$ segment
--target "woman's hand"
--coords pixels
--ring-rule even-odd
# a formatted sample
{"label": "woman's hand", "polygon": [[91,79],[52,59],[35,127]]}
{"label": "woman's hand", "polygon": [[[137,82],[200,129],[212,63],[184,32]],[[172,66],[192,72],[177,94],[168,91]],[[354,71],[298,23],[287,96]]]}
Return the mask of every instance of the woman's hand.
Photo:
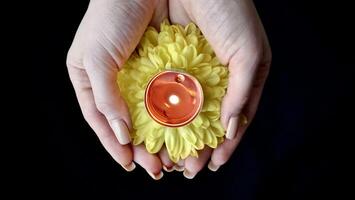
{"label": "woman's hand", "polygon": [[[250,122],[253,118],[257,108],[258,104],[269,69],[271,61],[271,51],[261,22],[251,0],[174,0],[169,1],[169,14],[171,22],[185,25],[192,21],[198,26],[211,45],[220,61],[228,66],[230,73],[229,82],[226,95],[223,100],[221,114],[221,120],[223,125],[226,130],[226,140],[214,150],[208,148],[201,151],[198,158],[192,157],[188,157],[185,162],[181,162],[177,168],[185,167],[184,176],[188,178],[193,178],[203,167],[210,160],[208,166],[210,170],[215,171],[222,165],[226,163],[237,146]],[[171,166],[174,164],[167,158],[167,154],[162,151],[161,156],[164,166]],[[242,114],[246,116],[248,120],[248,124],[244,126],[239,122]]]}
{"label": "woman's hand", "polygon": [[95,132],[105,148],[111,155],[122,167],[128,171],[132,171],[135,167],[133,160],[142,166],[155,179],[161,178],[162,174],[161,170],[162,166],[159,158],[155,155],[151,155],[146,151],[144,146],[131,146],[129,133],[132,129],[132,125],[128,109],[120,94],[116,81],[118,71],[133,52],[145,30],[149,24],[158,27],[160,23],[163,19],[168,17],[167,0],[156,0],[152,1],[140,0],[124,1],[126,0],[92,0],[82,21],[78,29],[71,47],[68,53],[67,60],[68,71],[73,85],[83,114],[85,119]]}

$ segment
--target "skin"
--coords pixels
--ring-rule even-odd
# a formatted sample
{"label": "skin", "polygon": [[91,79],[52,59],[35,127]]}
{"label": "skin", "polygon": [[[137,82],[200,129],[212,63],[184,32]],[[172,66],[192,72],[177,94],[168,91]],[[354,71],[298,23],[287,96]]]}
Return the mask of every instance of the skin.
{"label": "skin", "polygon": [[[192,178],[210,161],[209,167],[214,169],[226,163],[237,146],[255,114],[265,81],[267,77],[271,61],[271,51],[262,25],[251,0],[196,0],[192,1],[184,0],[136,0],[132,1],[118,0],[92,0],[78,29],[67,57],[68,72],[74,88],[84,117],[96,134],[104,147],[119,164],[129,171],[134,169],[133,161],[139,164],[155,179],[161,178],[162,168],[169,169],[185,169],[184,174],[187,178]],[[211,45],[220,61],[229,67],[230,75],[227,93],[223,100],[221,114],[221,120],[223,125],[227,130],[229,118],[238,116],[242,113],[247,116],[249,123],[245,126],[239,126],[235,132],[235,137],[228,139],[214,150],[207,148],[199,152],[199,158],[189,157],[176,165],[169,160],[166,149],[162,149],[159,154],[153,155],[149,154],[142,145],[138,146],[120,144],[113,131],[111,122],[115,120],[122,120],[131,131],[132,125],[126,104],[121,97],[119,90],[116,85],[116,74],[134,50],[148,25],[158,28],[160,23],[164,18],[169,18],[171,22],[185,25],[191,22],[197,24]]]}

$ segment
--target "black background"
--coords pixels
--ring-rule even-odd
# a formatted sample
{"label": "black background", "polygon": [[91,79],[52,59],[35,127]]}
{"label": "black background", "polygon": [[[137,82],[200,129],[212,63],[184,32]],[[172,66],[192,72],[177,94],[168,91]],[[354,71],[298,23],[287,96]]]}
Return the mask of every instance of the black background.
{"label": "black background", "polygon": [[36,20],[39,26],[33,26],[36,38],[30,52],[33,71],[32,91],[38,98],[39,106],[35,108],[39,117],[35,119],[41,132],[45,134],[45,148],[40,150],[46,154],[42,159],[43,164],[34,176],[44,176],[42,187],[36,187],[32,191],[55,197],[104,198],[126,199],[145,198],[157,199],[182,198],[255,199],[300,199],[328,197],[339,197],[349,190],[343,180],[351,180],[346,170],[349,150],[345,137],[354,133],[353,129],[348,129],[354,123],[351,115],[354,111],[352,96],[355,90],[353,74],[354,62],[354,50],[351,30],[354,25],[351,7],[340,2],[282,0],[254,1],[269,38],[273,53],[272,67],[256,117],[240,145],[228,163],[215,173],[205,169],[192,180],[185,179],[179,172],[166,173],[161,181],[153,181],[139,166],[133,173],[126,173],[106,152],[83,118],[67,73],[65,62],[66,55],[77,28],[86,9],[88,1],[49,1],[37,7]]}

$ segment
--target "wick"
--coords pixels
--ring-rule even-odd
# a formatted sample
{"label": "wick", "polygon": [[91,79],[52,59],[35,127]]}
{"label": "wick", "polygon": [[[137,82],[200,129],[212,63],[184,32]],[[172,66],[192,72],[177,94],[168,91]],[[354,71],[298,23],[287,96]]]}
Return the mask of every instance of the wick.
{"label": "wick", "polygon": [[179,83],[183,82],[185,80],[185,76],[181,74],[178,74],[176,78],[176,81]]}

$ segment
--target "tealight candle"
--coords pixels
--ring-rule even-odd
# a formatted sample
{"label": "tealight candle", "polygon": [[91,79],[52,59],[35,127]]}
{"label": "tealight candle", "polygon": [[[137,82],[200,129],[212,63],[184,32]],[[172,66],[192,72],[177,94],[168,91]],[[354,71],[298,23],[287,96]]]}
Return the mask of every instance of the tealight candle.
{"label": "tealight candle", "polygon": [[145,106],[150,116],[158,123],[170,127],[178,127],[183,126],[189,123],[197,116],[201,109],[203,104],[203,93],[201,85],[196,78],[186,73],[168,70],[159,73],[150,80],[145,91]]}

